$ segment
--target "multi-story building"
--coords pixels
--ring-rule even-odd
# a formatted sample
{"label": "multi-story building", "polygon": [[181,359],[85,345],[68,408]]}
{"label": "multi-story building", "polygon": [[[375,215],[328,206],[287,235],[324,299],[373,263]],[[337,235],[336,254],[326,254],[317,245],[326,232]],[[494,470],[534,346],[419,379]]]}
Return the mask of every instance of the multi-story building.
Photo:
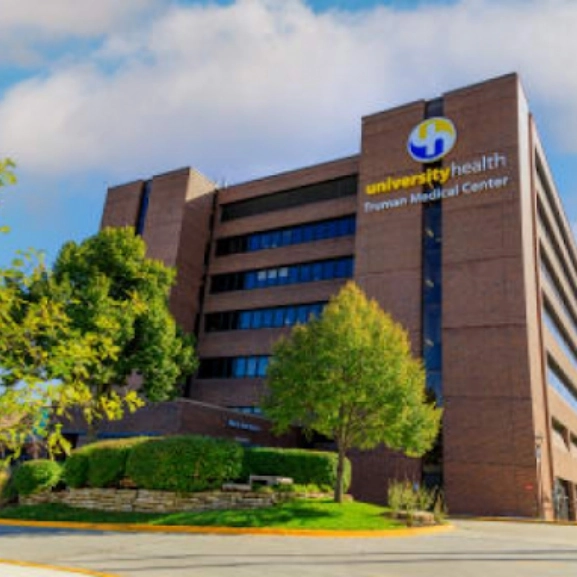
{"label": "multi-story building", "polygon": [[[133,225],[146,241],[149,255],[178,268],[178,279],[170,301],[178,322],[197,335],[200,370],[185,389],[198,418],[182,421],[181,429],[240,435],[250,441],[265,421],[257,416],[272,343],[296,324],[320,313],[326,303],[350,277],[409,331],[414,353],[423,357],[427,372],[427,384],[445,410],[441,443],[430,456],[416,462],[384,450],[355,455],[353,490],[361,499],[383,500],[388,477],[421,474],[426,482],[442,482],[451,513],[539,516],[575,516],[577,473],[577,250],[518,78],[513,74],[446,93],[431,101],[419,101],[362,118],[362,144],[358,155],[221,189],[192,169],[185,169],[109,189],[101,226]],[[119,427],[170,432],[163,407],[155,407],[142,418]],[[201,414],[219,412],[226,416],[200,428]]]}

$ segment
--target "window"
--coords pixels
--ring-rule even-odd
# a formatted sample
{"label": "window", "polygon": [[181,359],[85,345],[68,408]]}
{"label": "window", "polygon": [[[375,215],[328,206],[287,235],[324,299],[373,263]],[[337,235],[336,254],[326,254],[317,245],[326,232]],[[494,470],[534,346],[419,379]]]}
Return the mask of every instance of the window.
{"label": "window", "polygon": [[574,386],[567,377],[563,374],[561,370],[554,365],[550,360],[547,367],[547,382],[576,413],[577,411],[577,391]]}
{"label": "window", "polygon": [[260,270],[216,275],[212,277],[211,288],[211,293],[225,292],[244,289],[249,290],[274,286],[310,282],[340,278],[350,278],[353,274],[353,257],[344,257],[342,258]]}
{"label": "window", "polygon": [[281,247],[355,234],[355,215],[347,215],[347,216],[300,225],[230,237],[218,239],[216,246],[216,255],[221,256],[238,253],[272,249]]}
{"label": "window", "polygon": [[320,317],[327,302],[318,302],[291,306],[293,305],[242,311],[230,311],[206,314],[205,331],[210,332],[234,330],[242,330],[268,328],[281,328],[285,326],[294,326],[297,322],[302,323],[308,322],[311,316]]}
{"label": "window", "polygon": [[253,378],[266,376],[266,371],[268,366],[269,356],[254,356],[232,357],[201,359],[198,377],[204,379],[235,378]]}
{"label": "window", "polygon": [[227,204],[222,207],[221,220],[226,221],[304,205],[343,197],[357,195],[357,175],[352,175],[324,182],[248,199]]}

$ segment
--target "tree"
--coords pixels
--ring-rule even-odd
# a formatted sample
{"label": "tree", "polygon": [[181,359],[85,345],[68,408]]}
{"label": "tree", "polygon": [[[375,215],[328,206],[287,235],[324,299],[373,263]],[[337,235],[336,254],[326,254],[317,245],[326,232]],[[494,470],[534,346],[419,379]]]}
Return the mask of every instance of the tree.
{"label": "tree", "polygon": [[[16,178],[13,170],[15,167],[15,163],[10,159],[0,159],[0,188],[7,185],[16,183]],[[8,226],[0,226],[0,233],[8,232]]]}
{"label": "tree", "polygon": [[[17,457],[26,443],[40,441],[45,443],[50,454],[59,450],[67,450],[60,426],[49,419],[53,411],[63,414],[74,400],[86,396],[84,381],[88,365],[93,365],[97,359],[114,353],[100,337],[84,337],[73,331],[60,299],[48,298],[40,294],[39,288],[51,283],[50,276],[40,253],[31,250],[18,253],[11,266],[0,268],[0,445],[5,460],[7,450],[12,457]],[[0,161],[0,187],[14,182],[13,161]],[[93,347],[96,338],[100,346]]]}
{"label": "tree", "polygon": [[[105,229],[81,243],[69,242],[61,249],[54,266],[54,281],[58,291],[66,293],[64,308],[74,330],[81,334],[107,336],[117,354],[98,360],[89,369],[87,384],[92,394],[90,400],[81,406],[93,438],[99,422],[104,418],[117,419],[123,416],[125,408],[132,410],[141,405],[143,398],[152,401],[167,400],[177,395],[179,383],[197,367],[191,338],[183,334],[177,326],[168,308],[168,298],[174,278],[174,271],[159,261],[146,258],[144,241],[129,227]],[[137,373],[141,379],[141,385],[138,392],[125,387],[128,378]]]}
{"label": "tree", "polygon": [[283,338],[275,345],[269,366],[267,382],[269,391],[263,403],[265,414],[274,422],[276,431],[280,432],[297,423],[307,431],[316,431],[335,440],[338,453],[337,478],[334,491],[335,502],[342,502],[342,477],[346,453],[350,448],[370,449],[381,443],[412,456],[421,456],[433,445],[440,426],[441,410],[426,402],[424,370],[421,361],[411,357],[409,340],[406,332],[385,313],[374,300],[369,301],[364,294],[353,282],[349,282],[328,304],[320,318],[311,320],[305,325],[297,325],[288,338]]}

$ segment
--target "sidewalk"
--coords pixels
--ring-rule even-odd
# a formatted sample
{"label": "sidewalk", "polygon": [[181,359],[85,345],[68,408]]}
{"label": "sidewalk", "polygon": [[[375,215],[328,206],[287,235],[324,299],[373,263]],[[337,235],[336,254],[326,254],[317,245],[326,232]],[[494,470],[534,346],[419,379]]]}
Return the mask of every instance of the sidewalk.
{"label": "sidewalk", "polygon": [[68,577],[81,576],[104,577],[115,577],[114,575],[90,571],[83,569],[75,569],[15,561],[0,560],[0,577]]}

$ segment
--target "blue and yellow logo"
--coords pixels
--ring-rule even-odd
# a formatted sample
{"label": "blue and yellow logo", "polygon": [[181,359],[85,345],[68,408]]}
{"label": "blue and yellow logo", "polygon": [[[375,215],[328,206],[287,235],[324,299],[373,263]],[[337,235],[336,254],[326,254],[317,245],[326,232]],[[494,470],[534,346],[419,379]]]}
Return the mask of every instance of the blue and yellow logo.
{"label": "blue and yellow logo", "polygon": [[456,143],[457,135],[456,129],[451,120],[443,117],[435,117],[426,120],[418,124],[411,132],[407,144],[407,148],[409,153],[414,160],[424,163],[429,163],[434,162],[440,159],[450,152]]}

